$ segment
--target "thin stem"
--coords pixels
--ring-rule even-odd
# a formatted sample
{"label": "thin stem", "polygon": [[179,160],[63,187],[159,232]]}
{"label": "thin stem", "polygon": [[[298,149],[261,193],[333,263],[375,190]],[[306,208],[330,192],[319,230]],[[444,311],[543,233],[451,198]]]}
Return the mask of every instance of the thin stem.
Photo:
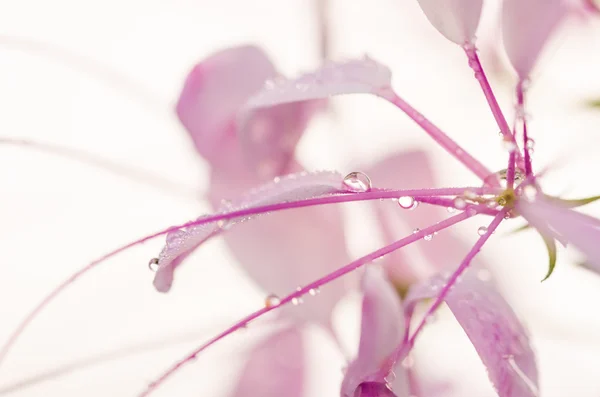
{"label": "thin stem", "polygon": [[417,337],[427,323],[427,319],[437,310],[459,278],[467,269],[470,265],[471,262],[503,220],[507,210],[504,210],[497,214],[489,225],[486,233],[481,236],[461,263],[457,269],[451,276],[446,284],[437,297],[433,304],[428,310],[415,331],[408,340],[407,349],[411,349]]}
{"label": "thin stem", "polygon": [[467,211],[444,220],[438,223],[377,250],[354,261],[319,279],[299,289],[281,300],[279,305],[265,307],[245,317],[241,320],[207,342],[176,363],[153,382],[149,384],[146,390],[137,396],[140,397],[146,397],[154,391],[167,379],[176,372],[184,365],[195,359],[204,350],[220,340],[238,330],[247,326],[250,322],[279,307],[305,295],[311,290],[317,289],[363,266],[397,250],[407,245],[422,239],[426,236],[442,230],[467,219],[474,215],[474,211]]}
{"label": "thin stem", "polygon": [[477,48],[472,44],[468,44],[463,47],[469,61],[469,65],[473,71],[475,77],[478,81],[486,98],[491,111],[502,134],[505,140],[509,140],[515,143],[513,135],[511,133],[510,128],[490,85],[484,70],[477,53]]}
{"label": "thin stem", "polygon": [[[424,116],[396,94],[391,87],[379,93],[380,96],[396,106],[400,109],[414,121],[443,148],[483,181],[492,173],[481,163],[467,152],[446,134]],[[497,180],[491,183],[498,184]]]}
{"label": "thin stem", "polygon": [[512,189],[514,186],[515,179],[516,173],[516,153],[518,149],[514,149],[516,150],[512,150],[509,154],[507,170],[506,176],[507,188]]}
{"label": "thin stem", "polygon": [[177,184],[165,178],[153,174],[145,170],[124,165],[118,163],[91,153],[54,144],[40,142],[24,139],[5,137],[0,137],[0,145],[7,145],[16,146],[41,152],[65,158],[102,169],[121,177],[125,177],[169,193],[173,193],[189,197],[198,196],[193,190]]}
{"label": "thin stem", "polygon": [[[152,239],[186,227],[195,226],[225,220],[283,210],[329,204],[358,201],[374,200],[384,198],[397,198],[403,196],[415,196],[422,200],[426,197],[434,197],[438,195],[459,195],[468,190],[478,194],[490,194],[497,193],[498,189],[481,187],[475,188],[418,189],[400,190],[374,190],[364,193],[348,193],[331,195],[301,200],[270,204],[242,209],[234,211],[207,216],[200,219],[164,229],[127,244],[98,258],[79,270],[58,286],[47,295],[25,318],[17,327],[0,350],[0,365],[19,337],[33,320],[45,307],[65,290],[69,285],[104,261],[130,248]],[[484,212],[477,206],[471,206],[473,210]]]}
{"label": "thin stem", "polygon": [[517,117],[521,120],[523,131],[523,147],[525,162],[525,168],[526,176],[532,175],[532,166],[531,157],[530,153],[528,149],[528,142],[529,140],[527,128],[527,118],[525,112],[525,93],[524,86],[526,83],[521,79],[518,84],[516,89],[517,105]]}

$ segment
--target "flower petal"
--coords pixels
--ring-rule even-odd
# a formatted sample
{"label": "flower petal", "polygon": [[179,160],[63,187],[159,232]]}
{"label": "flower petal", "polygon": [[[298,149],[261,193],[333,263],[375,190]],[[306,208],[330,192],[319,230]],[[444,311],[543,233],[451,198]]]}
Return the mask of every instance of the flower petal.
{"label": "flower petal", "polygon": [[[342,191],[342,176],[334,172],[320,171],[322,172],[293,174],[281,178],[276,182],[272,182],[250,191],[235,201],[223,205],[221,211],[225,212],[243,208],[290,200],[296,200]],[[158,270],[154,283],[155,287],[162,292],[167,292],[171,285],[173,271],[185,258],[188,254],[209,238],[232,226],[236,226],[250,218],[232,220],[226,223],[219,224],[218,222],[196,226],[189,227],[184,230],[178,230],[168,234],[166,239],[166,243],[158,258]],[[278,265],[282,266],[285,262],[283,257],[279,257]],[[293,228],[293,223],[285,226]],[[314,228],[314,224],[309,226]]]}
{"label": "flower petal", "polygon": [[397,397],[384,383],[376,382],[362,382],[358,387],[352,397]]}
{"label": "flower petal", "polygon": [[385,383],[385,377],[389,372],[394,364],[391,360],[391,355],[404,339],[404,316],[400,300],[393,287],[386,278],[382,268],[371,266],[366,269],[362,282],[362,288],[364,295],[362,309],[361,334],[357,358],[348,367],[342,385],[342,397],[353,397],[361,384],[368,382]]}
{"label": "flower petal", "polygon": [[[537,397],[538,377],[535,356],[530,344],[527,332],[508,304],[491,283],[482,281],[468,272],[452,289],[445,301],[457,320],[468,336],[487,369],[490,378],[500,397]],[[408,294],[406,307],[410,316],[417,300],[436,297],[446,281],[445,277],[437,276],[422,284],[415,286]]]}
{"label": "flower petal", "polygon": [[521,79],[527,78],[546,42],[556,28],[569,11],[569,7],[566,0],[503,0],[503,39],[508,58]]}
{"label": "flower petal", "polygon": [[567,242],[572,244],[580,250],[587,258],[593,270],[600,273],[600,234],[600,221],[596,219],[559,205],[552,203],[538,195],[534,202],[529,202],[525,200],[520,200],[518,206],[518,210],[527,220],[532,225],[543,233],[550,228],[550,233],[556,233]]}
{"label": "flower petal", "polygon": [[246,110],[249,111],[272,106],[295,102],[326,98],[335,95],[355,93],[376,93],[383,88],[389,87],[391,83],[391,71],[385,66],[368,57],[342,62],[329,62],[314,72],[303,75],[295,79],[277,79],[267,82],[264,89],[249,100]]}
{"label": "flower petal", "polygon": [[231,397],[279,397],[283,396],[296,397],[302,397],[304,393],[304,342],[302,338],[301,331],[297,328],[292,327],[279,331],[269,336],[252,351]]}
{"label": "flower petal", "polygon": [[475,39],[475,35],[481,15],[483,0],[418,0],[420,6],[427,18],[433,26],[449,40],[457,44],[462,45],[471,42]]}
{"label": "flower petal", "polygon": [[199,153],[210,162],[220,162],[224,160],[223,150],[235,146],[235,130],[234,123],[236,115],[249,98],[261,89],[267,79],[273,78],[276,74],[274,66],[262,50],[253,46],[242,46],[228,49],[215,53],[196,65],[188,75],[176,106],[176,110],[178,117],[189,133]]}

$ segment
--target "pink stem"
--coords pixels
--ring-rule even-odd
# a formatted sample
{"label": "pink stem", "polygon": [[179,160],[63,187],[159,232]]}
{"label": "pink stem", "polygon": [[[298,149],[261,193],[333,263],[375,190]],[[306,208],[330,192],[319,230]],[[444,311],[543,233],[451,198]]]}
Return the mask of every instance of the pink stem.
{"label": "pink stem", "polygon": [[514,141],[514,138],[511,133],[510,128],[494,94],[486,75],[477,53],[477,48],[472,44],[466,44],[463,48],[469,60],[469,65],[474,72],[475,77],[478,81],[486,98],[493,115],[500,130],[506,140]]}
{"label": "pink stem", "polygon": [[[492,174],[485,166],[467,152],[435,125],[395,93],[391,87],[379,93],[380,96],[399,108],[414,121],[441,146],[449,153],[457,159],[482,180],[485,180],[488,176]],[[497,180],[492,182],[497,184]]]}
{"label": "pink stem", "polygon": [[311,290],[317,289],[363,266],[397,250],[407,245],[422,239],[427,235],[433,234],[469,218],[474,215],[470,210],[456,215],[408,236],[389,245],[379,249],[354,261],[319,279],[301,288],[280,300],[280,304],[276,306],[265,307],[245,317],[241,320],[207,342],[176,363],[153,382],[148,385],[147,389],[137,397],[143,397],[147,396],[185,364],[193,360],[203,351],[218,341],[238,330],[248,325],[248,323],[279,307],[305,295]]}
{"label": "pink stem", "polygon": [[[419,325],[408,341],[408,345],[407,349],[411,349],[414,344],[416,338],[426,324],[429,317],[437,310],[461,275],[467,270],[471,262],[503,220],[507,210],[504,210],[497,214],[488,227],[487,233],[481,236],[453,274],[439,294],[433,304],[426,313]],[[408,351],[404,351],[405,354]]]}
{"label": "pink stem", "polygon": [[[18,338],[36,316],[67,287],[81,276],[91,270],[104,261],[132,247],[152,239],[186,227],[195,226],[222,220],[227,220],[245,216],[250,216],[269,212],[320,205],[357,201],[374,200],[382,198],[397,198],[403,196],[417,196],[421,200],[425,200],[425,197],[440,195],[459,195],[468,190],[478,194],[487,194],[496,193],[498,189],[468,187],[463,188],[421,189],[399,190],[374,190],[364,193],[348,193],[331,195],[296,201],[291,201],[247,208],[226,213],[217,214],[175,226],[170,227],[144,237],[121,247],[95,260],[79,270],[58,286],[35,307],[17,327],[0,350],[0,365],[5,358],[7,354]],[[480,206],[472,206],[473,210],[484,212]]]}
{"label": "pink stem", "polygon": [[517,85],[516,93],[517,99],[517,117],[521,120],[523,128],[523,147],[525,162],[525,168],[526,176],[532,175],[532,168],[531,157],[528,148],[528,140],[527,121],[525,113],[525,104],[524,106],[525,96],[524,83],[521,79]]}
{"label": "pink stem", "polygon": [[514,186],[516,171],[516,155],[517,149],[511,151],[509,155],[507,170],[506,177],[507,184],[507,188],[512,189]]}

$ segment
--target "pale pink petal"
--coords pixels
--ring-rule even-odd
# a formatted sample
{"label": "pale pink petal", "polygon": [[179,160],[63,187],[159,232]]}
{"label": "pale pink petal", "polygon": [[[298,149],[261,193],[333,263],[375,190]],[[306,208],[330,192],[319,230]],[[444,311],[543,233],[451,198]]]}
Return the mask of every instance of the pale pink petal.
{"label": "pale pink petal", "polygon": [[[538,376],[535,358],[527,332],[509,305],[489,281],[482,281],[468,272],[452,289],[445,301],[459,323],[471,341],[486,368],[490,379],[500,397],[533,397],[538,395]],[[407,298],[407,312],[411,315],[416,301],[435,297],[446,283],[446,277],[437,276],[427,282],[414,287]]]}
{"label": "pale pink petal", "polygon": [[483,0],[418,0],[419,4],[421,8],[432,25],[449,40],[457,44],[462,45],[474,41],[482,10]]}
{"label": "pale pink petal", "polygon": [[585,215],[571,209],[565,208],[547,201],[539,195],[534,201],[520,200],[518,207],[519,212],[526,218],[529,223],[543,233],[557,234],[559,239],[571,244],[577,248],[586,256],[591,269],[600,274],[600,220]]}
{"label": "pale pink petal", "polygon": [[[262,205],[289,200],[295,200],[342,191],[342,176],[334,172],[323,172],[293,174],[281,178],[276,182],[271,182],[254,189],[237,198],[225,203],[221,207],[221,211],[230,211],[242,208]],[[215,222],[208,224],[188,227],[184,230],[180,230],[167,234],[166,244],[159,256],[158,271],[155,280],[155,287],[162,292],[167,292],[171,286],[173,270],[187,255],[211,236],[231,227],[239,227],[250,218],[237,219],[221,224]],[[286,261],[290,262],[286,257],[279,255],[278,262],[271,264],[275,267],[280,266],[285,267]],[[284,225],[289,229],[294,228],[293,224]],[[265,257],[264,252],[254,258]],[[274,246],[273,252],[279,252],[278,247]],[[312,230],[316,225],[306,225]],[[329,254],[328,258],[333,258],[334,254]],[[254,236],[262,239],[267,236]],[[300,245],[305,244],[301,241],[297,241]],[[279,229],[280,234],[285,232]],[[287,251],[287,256],[292,252]],[[303,229],[304,233],[308,229]]]}
{"label": "pale pink petal", "polygon": [[326,98],[335,95],[358,93],[377,93],[383,88],[389,87],[391,83],[391,71],[385,66],[368,57],[362,59],[352,60],[344,62],[329,62],[317,70],[294,79],[277,79],[267,82],[263,90],[257,94],[248,102],[246,110],[251,111],[261,108],[295,102]]}
{"label": "pale pink petal", "polygon": [[[404,339],[404,317],[401,302],[394,288],[388,281],[382,268],[371,266],[365,272],[362,282],[362,288],[364,295],[362,309],[361,332],[358,354],[355,360],[349,365],[342,383],[342,397],[353,397],[359,385],[365,382],[386,383],[385,379],[394,364],[391,360],[391,355]],[[405,396],[404,393],[398,395]]]}
{"label": "pale pink petal", "polygon": [[509,59],[520,78],[524,79],[528,77],[539,55],[547,41],[569,10],[568,0],[503,0],[503,41]]}
{"label": "pale pink petal", "polygon": [[304,342],[300,330],[296,328],[287,328],[269,336],[255,348],[251,353],[234,390],[229,397],[304,397],[304,375],[305,370],[304,363],[305,358],[304,351]]}
{"label": "pale pink petal", "polygon": [[[383,258],[382,262],[394,284],[400,287],[405,288],[413,282],[427,278],[447,267],[460,262],[470,247],[455,234],[450,231],[445,231],[434,236],[431,241],[423,241],[409,246]],[[439,186],[434,174],[431,159],[425,151],[408,151],[393,154],[381,160],[369,167],[362,167],[378,187],[407,189],[428,188]],[[423,204],[412,210],[401,208],[397,202],[383,201],[385,202],[373,201],[368,203],[375,209],[381,231],[386,243],[390,243],[410,233],[416,228],[421,228],[435,223],[448,216],[447,210],[436,206],[430,206]],[[480,260],[476,263],[481,264]]]}
{"label": "pale pink petal", "polygon": [[261,89],[266,81],[276,75],[276,71],[270,60],[259,48],[252,46],[242,46],[228,49],[215,53],[195,66],[189,74],[186,80],[176,107],[177,114],[182,123],[188,131],[199,153],[210,162],[219,163],[229,157],[227,152],[237,146],[236,142],[234,120],[239,111],[249,98]]}

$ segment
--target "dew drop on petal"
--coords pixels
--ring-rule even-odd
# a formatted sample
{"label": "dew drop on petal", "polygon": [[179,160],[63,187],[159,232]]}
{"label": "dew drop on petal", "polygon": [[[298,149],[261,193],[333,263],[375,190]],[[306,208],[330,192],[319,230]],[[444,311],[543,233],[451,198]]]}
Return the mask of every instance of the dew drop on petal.
{"label": "dew drop on petal", "polygon": [[413,197],[407,196],[403,196],[398,199],[398,204],[401,208],[406,209],[412,209],[412,208],[415,203],[415,201]]}
{"label": "dew drop on petal", "polygon": [[349,191],[357,193],[367,192],[371,190],[371,186],[372,187],[370,178],[365,174],[361,172],[352,172],[344,177],[343,182],[344,187]]}
{"label": "dew drop on petal", "polygon": [[477,232],[479,236],[483,236],[483,235],[487,234],[488,230],[489,229],[485,226],[480,226],[477,230]]}
{"label": "dew drop on petal", "polygon": [[273,294],[269,294],[265,299],[265,307],[267,308],[271,308],[279,305],[281,302],[280,298],[277,295]]}
{"label": "dew drop on petal", "polygon": [[454,207],[458,209],[465,209],[467,204],[465,199],[461,197],[456,197],[453,201]]}
{"label": "dew drop on petal", "polygon": [[478,213],[476,208],[475,208],[471,206],[467,209],[467,213],[469,216],[473,216],[477,214]]}
{"label": "dew drop on petal", "polygon": [[148,266],[148,267],[152,272],[156,272],[158,270],[159,266],[159,259],[157,258],[153,258],[149,261]]}

